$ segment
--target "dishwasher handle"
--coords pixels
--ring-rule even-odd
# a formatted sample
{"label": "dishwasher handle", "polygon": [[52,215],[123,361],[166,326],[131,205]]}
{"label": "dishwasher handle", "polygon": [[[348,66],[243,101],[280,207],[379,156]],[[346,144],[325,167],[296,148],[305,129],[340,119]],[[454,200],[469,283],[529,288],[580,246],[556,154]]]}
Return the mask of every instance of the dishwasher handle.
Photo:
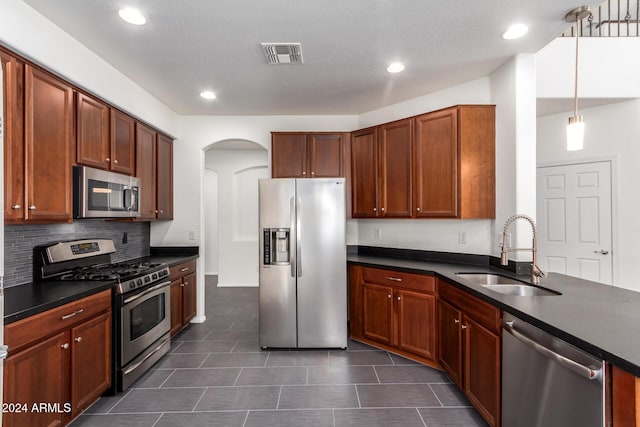
{"label": "dishwasher handle", "polygon": [[513,321],[509,321],[501,320],[502,328],[515,338],[532,347],[542,355],[561,364],[576,373],[590,380],[597,380],[601,381],[602,375],[602,369],[595,370],[571,359],[559,354],[552,350],[533,340],[522,333],[515,329]]}

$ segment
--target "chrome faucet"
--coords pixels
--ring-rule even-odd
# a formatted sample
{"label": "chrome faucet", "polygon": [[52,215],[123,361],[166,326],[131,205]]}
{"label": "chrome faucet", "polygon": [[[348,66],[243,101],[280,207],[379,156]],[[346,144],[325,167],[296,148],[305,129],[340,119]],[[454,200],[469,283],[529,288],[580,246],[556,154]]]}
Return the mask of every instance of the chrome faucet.
{"label": "chrome faucet", "polygon": [[[536,232],[536,226],[534,220],[526,215],[518,214],[510,217],[505,223],[502,236],[501,265],[508,265],[508,252],[527,250],[532,250],[532,256],[531,279],[532,284],[539,284],[540,277],[545,277],[546,273],[537,266],[537,255]],[[508,229],[511,224],[518,219],[523,219],[529,222],[532,228],[532,248],[507,248],[506,242]]]}

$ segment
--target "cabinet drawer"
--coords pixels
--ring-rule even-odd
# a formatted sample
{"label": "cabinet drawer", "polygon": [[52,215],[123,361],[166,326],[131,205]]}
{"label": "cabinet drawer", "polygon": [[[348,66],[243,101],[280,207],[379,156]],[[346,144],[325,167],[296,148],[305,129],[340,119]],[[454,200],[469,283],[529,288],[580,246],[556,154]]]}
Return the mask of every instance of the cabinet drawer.
{"label": "cabinet drawer", "polygon": [[5,344],[8,345],[11,353],[31,343],[42,339],[56,332],[69,327],[74,324],[92,317],[100,313],[111,311],[111,290],[106,290],[95,294],[69,303],[10,324],[5,327]]}
{"label": "cabinet drawer", "polygon": [[178,278],[194,272],[196,271],[196,260],[192,260],[170,267],[170,277],[172,281]]}
{"label": "cabinet drawer", "polygon": [[371,268],[363,268],[363,278],[365,283],[377,284],[387,286],[393,286],[416,290],[429,293],[435,293],[435,278],[432,276],[428,276],[408,273],[390,270],[386,270]]}
{"label": "cabinet drawer", "polygon": [[438,284],[438,289],[439,297],[445,300],[449,303],[457,308],[462,310],[480,324],[490,330],[498,334],[500,333],[500,310],[496,307],[477,298],[439,279]]}

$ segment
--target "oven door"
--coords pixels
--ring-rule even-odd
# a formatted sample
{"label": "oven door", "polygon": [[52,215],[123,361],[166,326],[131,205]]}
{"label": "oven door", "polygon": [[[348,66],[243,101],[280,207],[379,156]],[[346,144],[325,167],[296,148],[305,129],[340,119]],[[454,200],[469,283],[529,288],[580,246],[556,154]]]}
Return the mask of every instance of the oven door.
{"label": "oven door", "polygon": [[121,320],[121,333],[120,337],[121,343],[120,366],[124,366],[160,338],[170,331],[170,280],[143,289],[138,292],[133,292],[122,296],[123,300],[120,310]]}

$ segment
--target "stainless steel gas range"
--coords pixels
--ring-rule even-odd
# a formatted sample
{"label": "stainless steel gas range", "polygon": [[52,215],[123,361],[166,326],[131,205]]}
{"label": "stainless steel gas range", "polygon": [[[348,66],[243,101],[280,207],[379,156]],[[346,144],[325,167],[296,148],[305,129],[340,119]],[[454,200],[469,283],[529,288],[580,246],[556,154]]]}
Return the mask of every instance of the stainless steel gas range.
{"label": "stainless steel gas range", "polygon": [[113,289],[113,361],[112,392],[122,391],[126,389],[170,349],[170,291],[169,268],[167,264],[138,261],[111,263],[111,254],[115,252],[113,240],[99,239],[62,242],[34,248],[34,281],[51,280],[84,281],[89,280],[113,281],[117,283]]}

